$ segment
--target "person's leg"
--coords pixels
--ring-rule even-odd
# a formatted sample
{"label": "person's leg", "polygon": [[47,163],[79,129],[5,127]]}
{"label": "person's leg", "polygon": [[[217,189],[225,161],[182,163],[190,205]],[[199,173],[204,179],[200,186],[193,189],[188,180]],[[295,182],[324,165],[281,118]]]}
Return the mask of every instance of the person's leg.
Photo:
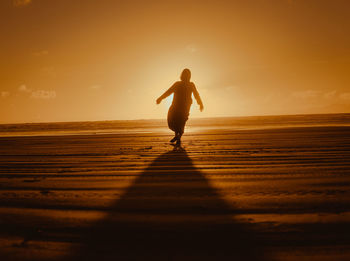
{"label": "person's leg", "polygon": [[169,141],[171,142],[175,142],[177,139],[177,133],[175,131],[175,136]]}
{"label": "person's leg", "polygon": [[180,122],[179,127],[177,135],[178,139],[177,140],[176,145],[180,145],[181,143],[181,138],[184,132],[184,130],[186,123],[188,119],[188,112],[187,115],[183,116],[181,120],[181,124]]}
{"label": "person's leg", "polygon": [[168,126],[170,130],[174,131],[175,135],[170,141],[171,142],[175,142],[177,140],[176,133],[177,129],[176,128],[176,117],[175,117],[176,115],[174,111],[174,107],[172,105],[169,109],[167,117]]}
{"label": "person's leg", "polygon": [[181,143],[181,138],[183,134],[183,129],[182,131],[177,133],[176,138],[177,136],[177,140],[176,145],[180,145]]}

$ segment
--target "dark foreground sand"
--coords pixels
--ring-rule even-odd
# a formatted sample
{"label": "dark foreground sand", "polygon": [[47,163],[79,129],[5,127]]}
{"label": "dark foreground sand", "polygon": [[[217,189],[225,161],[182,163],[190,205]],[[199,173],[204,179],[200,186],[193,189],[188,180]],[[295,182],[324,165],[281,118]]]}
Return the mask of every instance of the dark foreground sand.
{"label": "dark foreground sand", "polygon": [[241,131],[200,131],[186,135],[183,140],[183,149],[174,150],[167,142],[171,137],[162,133],[127,135],[96,135],[0,138],[0,260],[343,260],[350,260],[350,127],[310,127]]}

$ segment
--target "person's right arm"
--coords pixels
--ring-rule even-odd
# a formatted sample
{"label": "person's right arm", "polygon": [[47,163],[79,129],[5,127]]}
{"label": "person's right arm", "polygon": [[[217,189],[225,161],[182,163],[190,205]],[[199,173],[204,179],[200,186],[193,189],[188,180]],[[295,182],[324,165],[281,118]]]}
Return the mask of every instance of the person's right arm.
{"label": "person's right arm", "polygon": [[175,89],[175,87],[177,84],[177,82],[175,82],[164,94],[159,97],[156,101],[157,104],[161,104],[160,103],[163,99],[167,97],[173,93]]}

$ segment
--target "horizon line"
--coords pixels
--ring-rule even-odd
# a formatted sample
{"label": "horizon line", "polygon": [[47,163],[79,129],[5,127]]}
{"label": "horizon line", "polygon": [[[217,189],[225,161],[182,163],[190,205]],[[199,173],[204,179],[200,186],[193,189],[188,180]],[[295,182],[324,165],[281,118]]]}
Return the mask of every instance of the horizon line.
{"label": "horizon line", "polygon": [[[142,119],[117,119],[113,120],[109,119],[101,120],[84,120],[62,121],[56,121],[34,122],[17,122],[1,123],[0,121],[0,125],[9,125],[30,124],[43,124],[52,123],[50,124],[57,123],[69,123],[90,122],[101,122],[132,121],[153,121],[166,120],[166,118],[146,118]],[[308,113],[286,114],[272,114],[256,115],[234,116],[223,116],[201,117],[192,117],[188,120],[195,119],[204,119],[225,118],[239,118],[260,117],[266,117],[287,116],[303,116],[310,115],[308,116],[319,115],[329,115],[350,114],[350,112],[342,112],[338,113]]]}

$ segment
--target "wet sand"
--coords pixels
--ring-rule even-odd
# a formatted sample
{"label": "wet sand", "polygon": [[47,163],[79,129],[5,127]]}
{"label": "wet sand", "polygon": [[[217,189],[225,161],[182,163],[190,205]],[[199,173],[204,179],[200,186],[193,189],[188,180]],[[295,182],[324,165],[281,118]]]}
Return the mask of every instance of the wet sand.
{"label": "wet sand", "polygon": [[337,127],[333,126],[255,130],[198,130],[184,135],[182,148],[175,149],[168,144],[171,136],[165,133],[91,135],[7,137],[0,138],[0,260],[350,260],[350,127]]}

